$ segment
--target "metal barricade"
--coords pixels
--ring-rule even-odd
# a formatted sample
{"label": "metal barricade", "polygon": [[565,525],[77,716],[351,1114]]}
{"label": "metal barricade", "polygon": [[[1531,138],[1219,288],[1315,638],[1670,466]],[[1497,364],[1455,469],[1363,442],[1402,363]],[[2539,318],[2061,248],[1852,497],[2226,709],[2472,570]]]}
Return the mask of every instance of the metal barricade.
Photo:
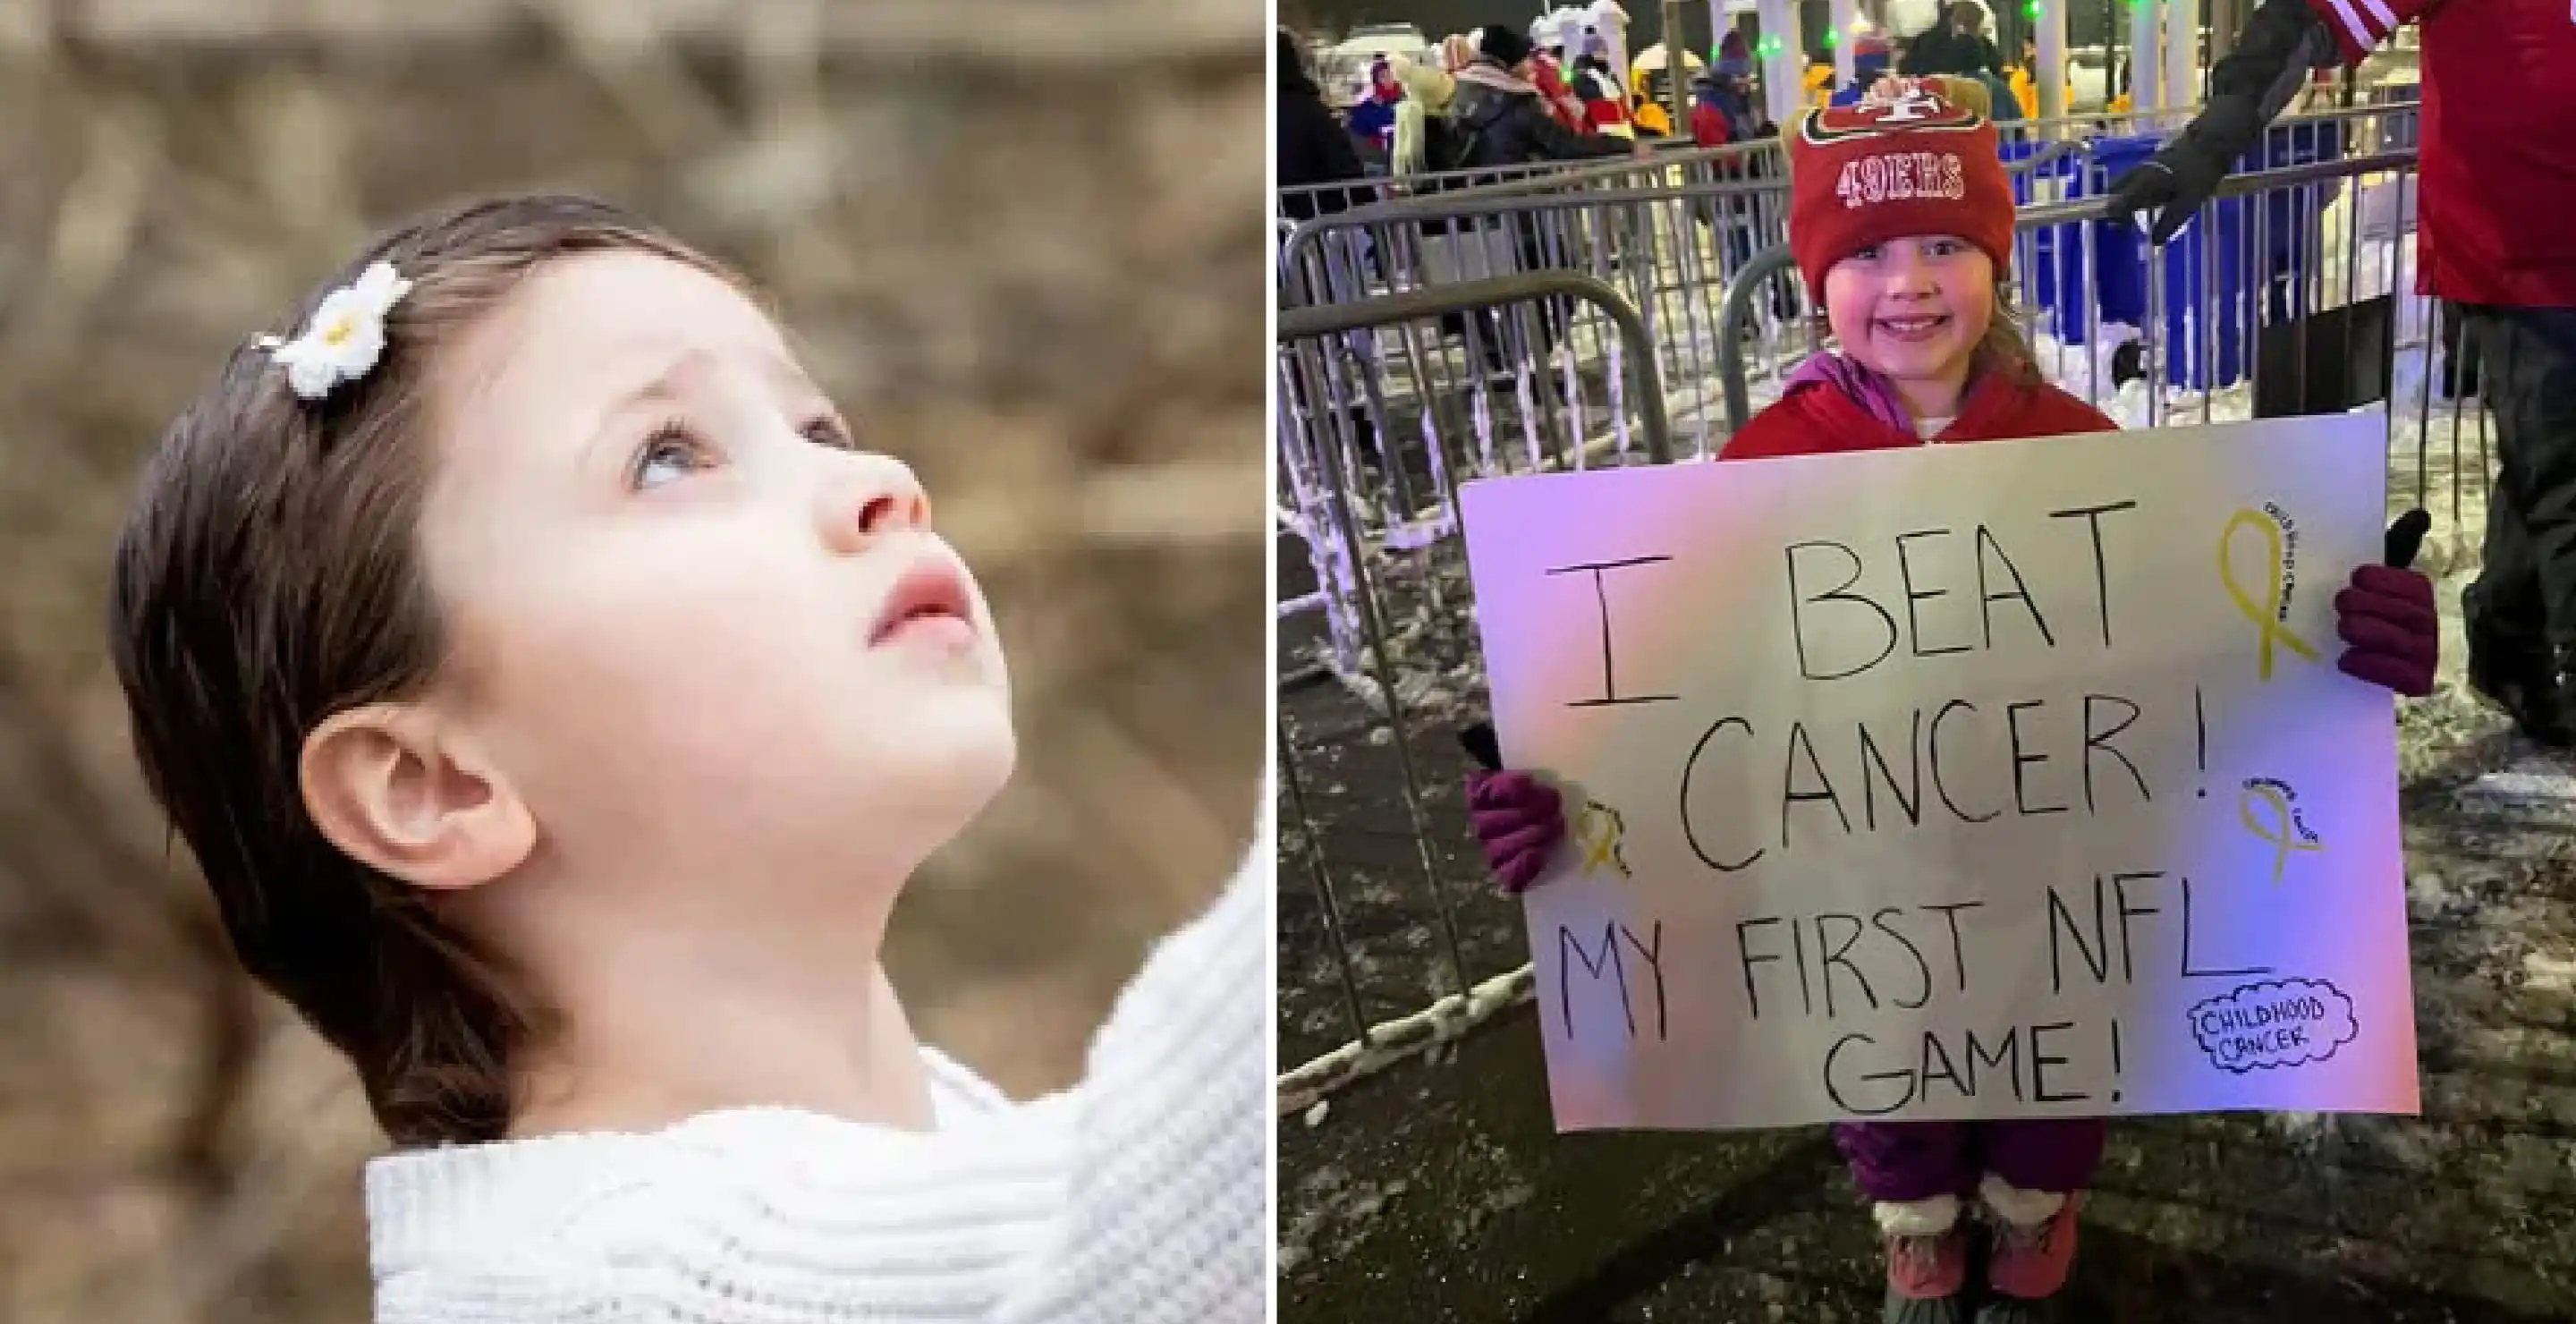
{"label": "metal barricade", "polygon": [[[1680,423],[1692,419],[1701,390],[1714,382],[1714,299],[1738,264],[1785,233],[1786,193],[1770,180],[1685,174],[1675,180],[1637,187],[1583,187],[1414,199],[1356,210],[1299,227],[1282,248],[1283,303],[1289,307],[1322,305],[1528,271],[1575,270],[1615,286],[1645,320]],[[1549,379],[1578,392],[1588,369],[1616,370],[1617,331],[1587,305],[1525,325],[1527,334],[1489,318],[1450,322],[1439,335],[1410,338],[1402,353],[1384,356],[1380,394],[1402,401],[1423,394],[1426,376],[1482,375],[1503,395],[1526,395],[1528,379]],[[1548,398],[1505,419],[1460,396],[1482,447],[1491,448],[1493,427],[1518,423],[1532,445],[1563,426],[1565,403]],[[1702,450],[1710,443],[1704,420],[1694,444]]]}
{"label": "metal barricade", "polygon": [[[1280,191],[1301,222],[1284,247],[1290,304],[1333,302],[1374,292],[1366,282],[1341,278],[1361,270],[1355,264],[1324,261],[1311,250],[1369,243],[1348,233],[1377,227],[1438,226],[1458,207],[1482,208],[1481,215],[1495,216],[1494,200],[1571,192],[1662,188],[1697,179],[1761,179],[1775,189],[1786,188],[1785,154],[1777,138],[1708,150],[1685,146],[1661,150],[1646,158],[1552,162],[1375,180],[1364,186],[1334,185]],[[2031,154],[2065,146],[2089,152],[2094,144],[2159,138],[2188,118],[2188,111],[2170,110],[2113,116],[2099,115],[1999,124],[2008,160],[2027,171]],[[2415,103],[2399,101],[2285,117],[2269,131],[2273,142],[2329,135],[2361,152],[2411,144]],[[1312,198],[1326,194],[1349,205],[1328,216],[1306,214]]]}
{"label": "metal barricade", "polygon": [[[1492,345],[1535,334],[1540,325],[1577,303],[1595,309],[1627,347],[1601,381],[1608,415],[1619,423],[1616,451],[1624,458],[1629,449],[1629,401],[1635,401],[1636,436],[1649,463],[1670,459],[1670,437],[1648,332],[1637,314],[1607,283],[1571,271],[1542,271],[1417,290],[1355,303],[1285,310],[1279,315],[1280,487],[1292,504],[1276,510],[1276,531],[1303,544],[1316,587],[1308,593],[1282,593],[1278,612],[1284,619],[1317,609],[1327,615],[1332,669],[1359,675],[1374,632],[1362,570],[1371,553],[1402,553],[1457,534],[1455,474],[1463,461],[1436,417],[1445,383],[1419,348],[1420,323],[1450,317]],[[1584,467],[1594,459],[1594,447],[1542,446],[1531,432],[1529,467]],[[1383,357],[1400,350],[1412,359],[1410,402],[1385,390]],[[1555,385],[1523,374],[1515,380],[1526,417],[1535,394],[1555,397]],[[1390,442],[1394,429],[1409,416],[1421,429],[1419,448]],[[1488,429],[1475,472],[1501,471]],[[1360,496],[1355,477],[1377,476],[1374,499]],[[1569,372],[1566,398],[1582,399],[1577,379]],[[1471,388],[1478,410],[1492,408],[1481,389]],[[1622,356],[1638,378],[1632,385],[1618,367]]]}
{"label": "metal barricade", "polygon": [[[1321,516],[1297,524],[1318,589],[1347,594],[1355,609],[1346,639],[1338,618],[1326,647],[1338,658],[1334,670],[1363,697],[1372,729],[1385,730],[1392,788],[1381,804],[1402,806],[1407,818],[1393,836],[1404,843],[1390,867],[1420,882],[1419,910],[1435,921],[1420,931],[1425,957],[1437,949],[1444,996],[1434,993],[1432,1010],[1381,1032],[1370,1018],[1343,905],[1318,832],[1294,711],[1284,700],[1279,736],[1281,790],[1288,802],[1282,852],[1307,861],[1322,943],[1331,952],[1351,1040],[1323,1071],[1354,1069],[1409,1038],[1426,1043],[1508,998],[1510,991],[1473,980],[1468,949],[1442,884],[1441,834],[1425,815],[1424,781],[1414,759],[1416,738],[1430,730],[1409,719],[1416,704],[1437,711],[1441,701],[1409,666],[1423,657],[1472,655],[1473,640],[1457,632],[1465,604],[1443,590],[1458,579],[1455,500],[1436,512],[1442,535],[1412,544],[1450,562],[1398,577],[1377,572],[1389,558],[1406,558],[1408,543],[1365,532],[1369,517],[1351,504],[1365,453],[1350,426],[1348,383],[1355,365],[1378,351],[1387,331],[1447,315],[1502,316],[1551,305],[1584,303],[1613,325],[1626,347],[1627,395],[1637,401],[1637,461],[1669,463],[1673,449],[1643,319],[1604,281],[1559,271],[1520,274],[1403,293],[1356,303],[1284,311],[1279,320],[1283,486],[1295,493],[1297,508]],[[1434,474],[1454,461],[1435,440],[1421,455]],[[1531,468],[1588,462],[1582,453],[1531,457]],[[1293,590],[1291,564],[1282,559],[1282,586]],[[1325,422],[1318,430],[1306,421],[1319,410]],[[1390,490],[1406,480],[1401,472],[1390,475]],[[1320,430],[1322,445],[1302,444]]]}
{"label": "metal barricade", "polygon": [[1273,191],[1276,215],[1294,223],[1359,206],[1410,197],[1487,190],[1558,186],[1571,176],[1597,176],[1604,171],[1649,171],[1662,164],[1679,163],[1702,151],[1687,139],[1649,139],[1649,158],[1592,158],[1536,161],[1505,165],[1418,172],[1396,175],[1375,168],[1364,178],[1329,183],[1282,186]]}
{"label": "metal barricade", "polygon": [[[1576,270],[1616,287],[1644,324],[1679,441],[1698,455],[1712,453],[1727,435],[1717,401],[1729,345],[1719,330],[1718,296],[1758,251],[1785,240],[1787,197],[1783,182],[1754,173],[1743,179],[1691,174],[1657,187],[1580,187],[1531,192],[1497,191],[1385,204],[1293,227],[1280,252],[1283,301],[1291,309],[1534,270]],[[1426,469],[1415,484],[1403,453],[1463,437],[1487,467],[1501,448],[1545,455],[1627,453],[1631,406],[1618,395],[1623,337],[1592,304],[1519,308],[1510,317],[1453,317],[1436,328],[1407,324],[1357,361],[1348,399],[1383,482],[1366,501],[1381,532],[1395,540],[1431,535],[1456,467]],[[2025,155],[2010,165],[2018,180],[2073,171],[2083,162],[2079,145],[2057,142]],[[1766,306],[1766,336],[1798,327],[1804,303],[1794,291],[1781,291]],[[1719,167],[1760,171],[1758,153],[1711,158]],[[1321,436],[1283,437],[1290,449],[1311,451]],[[1313,426],[1323,417],[1308,409],[1295,417]]]}
{"label": "metal barricade", "polygon": [[[2345,302],[2365,284],[2398,287],[2411,220],[2411,174],[2377,150],[2401,105],[2295,118],[2270,133],[2263,157],[2312,165],[2303,175],[2267,172],[2232,187],[2214,242],[2153,254],[2088,211],[2047,213],[2049,205],[2102,195],[2111,176],[2145,158],[2153,139],[2102,139],[2008,148],[2015,190],[2038,218],[2022,228],[2015,283],[2043,368],[2069,389],[2133,426],[2226,406],[2223,387],[2247,379],[2263,326]],[[1694,454],[1711,454],[1817,338],[1804,292],[1795,281],[1763,282],[1761,300],[1729,320],[1719,300],[1763,250],[1785,243],[1786,181],[1761,175],[1763,156],[1751,150],[1673,165],[1567,172],[1563,187],[1501,187],[1382,203],[1290,228],[1281,250],[1282,302],[1296,308],[1536,269],[1578,270],[1617,286],[1645,321],[1676,433]],[[1451,319],[1434,334],[1409,326],[1352,383],[1371,447],[1409,447],[1409,434],[1470,436],[1483,457],[1505,444],[1553,453],[1627,446],[1625,407],[1598,418],[1596,381],[1618,379],[1618,335],[1588,304],[1527,317]],[[1404,466],[1379,465],[1394,486],[1373,496],[1389,527],[1416,525],[1439,493],[1403,483]],[[2129,308],[2094,289],[2094,270],[2123,242]],[[2167,390],[2132,389],[2148,356],[2180,374]],[[2401,340],[2422,344],[2427,305],[2402,302]],[[1741,179],[1690,171],[1695,162],[1746,172]],[[1646,185],[1637,170],[1662,169],[1673,178]]]}
{"label": "metal barricade", "polygon": [[[1826,338],[1778,239],[1736,259],[1702,233],[1671,242],[1702,208],[1777,205],[1760,187],[1687,178],[1661,187],[1541,189],[1470,196],[1298,228],[1282,246],[1283,279],[1341,246],[1329,235],[1395,231],[1364,289],[1395,291],[1311,306],[1291,295],[1281,321],[1281,480],[1316,583],[1296,632],[1282,620],[1282,654],[1304,650],[1306,685],[1283,688],[1279,752],[1290,856],[1304,861],[1313,896],[1282,895],[1282,1061],[1308,1063],[1281,1080],[1282,1107],[1310,1102],[1353,1072],[1440,1039],[1526,994],[1528,974],[1517,909],[1488,896],[1455,787],[1466,765],[1440,736],[1483,708],[1483,680],[1456,512],[1457,485],[1482,474],[1706,457],[1779,389],[1789,367]],[[2424,566],[2439,574],[2474,563],[2491,467],[2484,414],[2466,407],[2468,362],[2452,348],[2440,307],[2414,291],[2414,153],[2366,110],[2289,126],[2335,136],[2335,151],[2232,179],[2171,246],[2149,250],[2137,228],[2102,218],[2102,186],[2117,164],[2087,144],[2062,144],[2024,157],[2009,308],[2045,374],[2130,428],[2251,417],[2257,394],[2322,362],[2303,344],[2310,318],[2379,301],[2394,361],[2386,381],[2392,503],[2422,505],[2437,517]],[[1540,237],[1564,266],[1453,281],[1420,279],[1404,246],[1502,226]],[[2126,309],[2099,272],[2133,263]],[[1330,937],[1297,947],[1310,926]],[[1705,374],[1675,381],[1677,364]]]}
{"label": "metal barricade", "polygon": [[[1488,197],[1499,191],[1525,191],[1585,183],[1646,183],[1639,176],[1670,167],[1707,167],[1731,161],[1759,161],[1774,167],[1784,154],[1777,138],[1718,148],[1699,148],[1686,137],[1646,138],[1652,155],[1644,160],[1592,159],[1553,160],[1392,176],[1374,171],[1364,179],[1279,187],[1273,195],[1279,216],[1297,223],[1348,209],[1410,197],[1469,192]],[[2045,143],[2108,135],[2166,132],[2189,120],[2190,110],[2165,109],[2140,112],[2098,112],[2041,120],[1997,121],[1998,134],[2007,143]]]}

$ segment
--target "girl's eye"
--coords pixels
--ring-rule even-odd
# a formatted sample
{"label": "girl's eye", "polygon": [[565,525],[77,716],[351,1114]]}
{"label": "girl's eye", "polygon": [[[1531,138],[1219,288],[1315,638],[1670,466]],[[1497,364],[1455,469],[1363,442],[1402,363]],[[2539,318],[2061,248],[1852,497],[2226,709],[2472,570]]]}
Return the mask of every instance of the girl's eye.
{"label": "girl's eye", "polygon": [[658,487],[692,472],[714,467],[714,458],[703,444],[678,424],[669,424],[655,431],[637,450],[630,473],[630,486],[639,491]]}
{"label": "girl's eye", "polygon": [[816,418],[804,427],[802,434],[806,439],[818,445],[845,450],[856,450],[858,445],[847,429],[837,418],[826,416]]}
{"label": "girl's eye", "polygon": [[1848,260],[1862,262],[1874,262],[1881,256],[1881,248],[1876,245],[1870,245],[1855,251]]}
{"label": "girl's eye", "polygon": [[1952,239],[1938,239],[1931,242],[1927,247],[1928,254],[1937,257],[1945,257],[1954,256],[1961,252],[1964,246],[1960,241]]}

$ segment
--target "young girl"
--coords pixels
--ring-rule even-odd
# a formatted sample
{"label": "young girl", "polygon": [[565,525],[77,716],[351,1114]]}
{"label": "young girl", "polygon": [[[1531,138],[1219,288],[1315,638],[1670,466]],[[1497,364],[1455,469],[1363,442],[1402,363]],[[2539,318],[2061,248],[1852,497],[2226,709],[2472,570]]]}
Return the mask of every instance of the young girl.
{"label": "young girl", "polygon": [[[1897,83],[1890,98],[1806,115],[1791,135],[1791,243],[1800,268],[1843,350],[1815,355],[1793,375],[1785,395],[1732,438],[1720,458],[1732,460],[2113,431],[2109,418],[2043,381],[1998,298],[2014,238],[2013,202],[1990,123],[1924,84]],[[1982,1322],[2022,1319],[2066,1282],[2074,1250],[2076,1209],[2103,1150],[2104,1122],[2084,1120],[1839,1124],[1834,1132],[1886,1240],[1886,1320],[1909,1323],[1965,1319],[1968,1257],[1963,1215],[1970,1201],[1982,1205],[1995,1230]],[[2337,599],[2345,672],[2409,695],[2430,692],[2438,634],[2430,581],[2401,567],[2363,566]],[[1559,793],[1526,772],[1475,773],[1469,785],[1470,815],[1499,881],[1515,893],[1534,881],[1565,834]]]}
{"label": "young girl", "polygon": [[1258,1320],[1264,1299],[1266,840],[1211,912],[1157,951],[1099,1035],[1078,1088],[1021,1105],[916,1041],[877,950],[904,880],[997,794],[1016,759],[1006,675],[989,612],[910,470],[826,399],[738,276],[641,220],[577,197],[515,197],[475,204],[392,231],[266,336],[241,346],[163,438],[115,554],[111,643],[148,782],[199,861],[240,959],[348,1057],[397,1151],[366,1174],[378,1319],[426,1324],[838,1320]]}

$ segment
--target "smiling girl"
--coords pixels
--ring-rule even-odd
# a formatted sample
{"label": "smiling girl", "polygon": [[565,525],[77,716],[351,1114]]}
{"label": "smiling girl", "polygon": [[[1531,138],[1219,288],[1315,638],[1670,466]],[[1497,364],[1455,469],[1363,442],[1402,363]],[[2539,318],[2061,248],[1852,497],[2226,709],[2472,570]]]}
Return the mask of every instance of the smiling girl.
{"label": "smiling girl", "polygon": [[1022,1105],[917,1041],[877,955],[903,882],[996,796],[1016,760],[1007,676],[989,612],[912,473],[823,395],[737,275],[641,220],[579,197],[515,197],[473,204],[383,236],[274,334],[244,345],[164,436],[117,549],[110,642],[148,782],[200,864],[241,961],[347,1056],[397,1151],[366,1176],[380,1321],[1251,1320],[1262,1314],[1268,1093],[1262,1053],[1266,838],[1211,912],[1163,945],[1118,1004],[1074,1090]]}
{"label": "smiling girl", "polygon": [[[2043,380],[2000,298],[2015,235],[2014,205],[1990,122],[1946,95],[1937,80],[1890,80],[1855,107],[1809,112],[1791,132],[1791,249],[1841,348],[1816,354],[1791,375],[1784,394],[1731,438],[1721,457],[1728,461],[2115,431],[2111,419]],[[2071,1272],[2081,1196],[2102,1156],[2107,1125],[2097,1118],[2051,1118],[1977,1122],[1843,1123],[1832,1130],[1882,1235],[1887,1278],[1882,1319],[1896,1324],[2009,1324],[2037,1319]],[[2360,566],[2336,600],[2346,673],[2407,695],[2430,693],[2439,641],[2430,581],[2397,565]],[[1468,804],[1488,861],[1506,891],[1527,888],[1544,872],[1566,834],[1560,793],[1527,771],[1495,771],[1471,777]],[[1970,1215],[1981,1207],[1993,1233],[1982,1292],[1970,1283]]]}

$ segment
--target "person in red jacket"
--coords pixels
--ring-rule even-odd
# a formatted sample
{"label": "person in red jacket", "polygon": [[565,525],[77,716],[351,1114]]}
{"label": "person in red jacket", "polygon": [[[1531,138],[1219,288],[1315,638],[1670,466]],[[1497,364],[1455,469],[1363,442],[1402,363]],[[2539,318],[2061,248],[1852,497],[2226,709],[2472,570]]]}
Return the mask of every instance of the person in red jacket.
{"label": "person in red jacket", "polygon": [[[1790,132],[1790,247],[1842,350],[1817,353],[1793,375],[1786,393],[1731,438],[1720,459],[1734,461],[2112,431],[2112,420],[2042,378],[1997,295],[2013,250],[2014,202],[1990,121],[1940,95],[1934,82],[1896,81],[1889,95],[1804,115]],[[1968,1317],[1967,1211],[1980,1204],[1994,1230],[1978,1324],[2035,1319],[2070,1275],[2080,1199],[2102,1155],[2107,1125],[2097,1118],[1840,1124],[1833,1131],[1884,1237],[1887,1283],[1883,1319],[1900,1324],[1953,1324]],[[2346,673],[2408,695],[2429,693],[2437,661],[2438,625],[2430,582],[2401,566],[2412,552],[2391,549],[2395,566],[2363,566],[2336,600]],[[1559,794],[1529,772],[1487,771],[1470,777],[1469,809],[1488,861],[1507,891],[1530,886],[1564,836]],[[2420,536],[2420,518],[2400,522]]]}
{"label": "person in red jacket", "polygon": [[1752,97],[1752,60],[1741,31],[1729,30],[1719,46],[1715,63],[1693,79],[1692,133],[1696,147],[1715,147],[1747,142],[1770,134]]}
{"label": "person in red jacket", "polygon": [[2161,244],[2196,213],[2314,69],[2358,62],[2408,21],[2420,27],[2422,87],[2417,278],[2420,290],[2461,307],[2479,363],[2479,389],[2497,421],[2500,470],[2489,502],[2482,572],[2464,595],[2470,686],[2510,714],[2527,736],[2556,747],[2576,746],[2576,223],[2576,155],[2564,132],[2576,118],[2576,11],[2544,0],[2268,0],[2250,18],[2234,53],[2212,69],[2209,104],[2156,158],[2114,182],[2108,208],[2116,219],[2154,210],[2153,240]]}
{"label": "person in red jacket", "polygon": [[1561,46],[1535,45],[1527,61],[1529,81],[1538,89],[1542,103],[1554,119],[1577,134],[1589,135],[1594,132],[1594,126],[1582,100],[1569,85],[1564,75]]}
{"label": "person in red jacket", "polygon": [[1585,107],[1589,128],[1596,133],[1634,140],[1635,134],[1629,115],[1623,81],[1609,66],[1605,48],[1595,36],[1594,45],[1578,59],[1572,90]]}

